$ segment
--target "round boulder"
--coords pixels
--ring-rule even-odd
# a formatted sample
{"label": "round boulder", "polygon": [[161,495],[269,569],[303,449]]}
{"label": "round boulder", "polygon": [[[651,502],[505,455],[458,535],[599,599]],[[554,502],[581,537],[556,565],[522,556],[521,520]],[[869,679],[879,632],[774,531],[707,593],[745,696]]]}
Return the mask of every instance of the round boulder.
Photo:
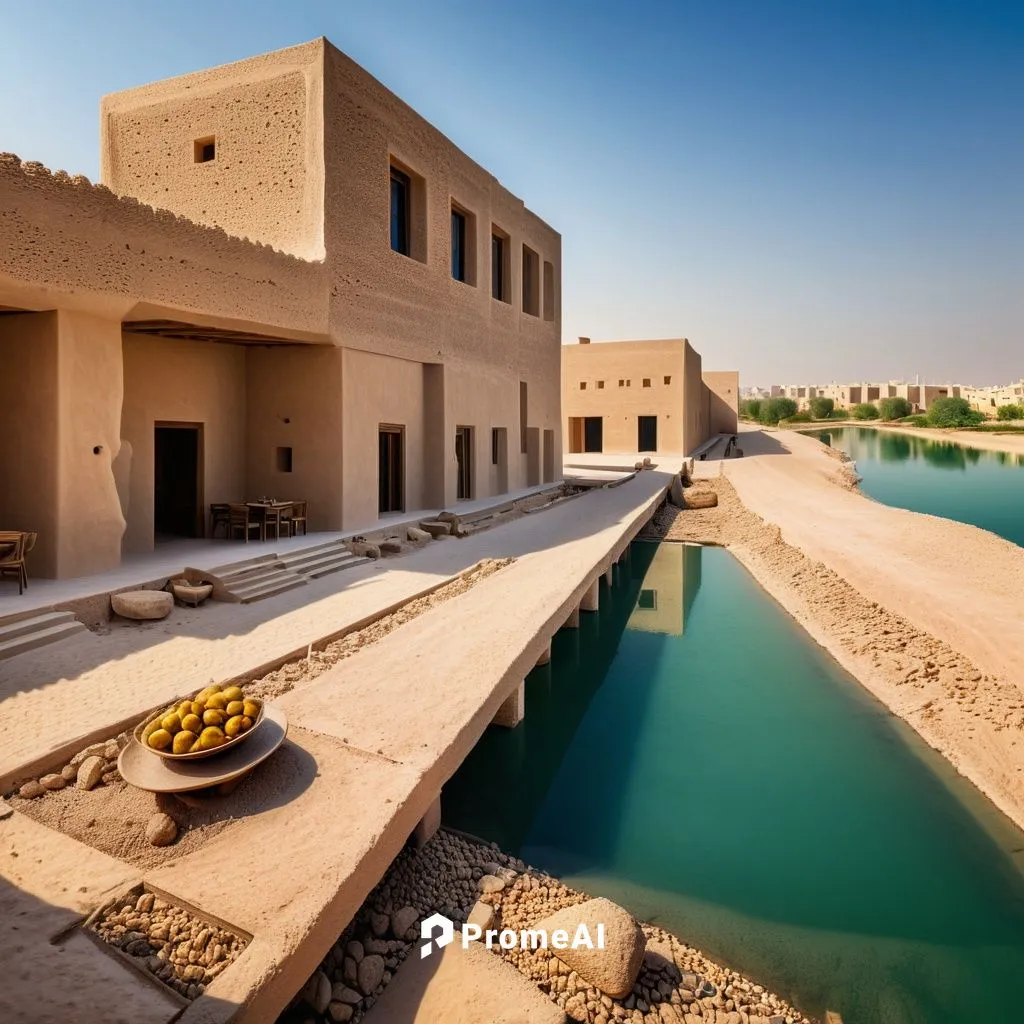
{"label": "round boulder", "polygon": [[111,595],[111,605],[114,612],[123,617],[135,620],[156,620],[165,618],[174,608],[174,596],[167,591],[143,590],[134,590]]}
{"label": "round boulder", "polygon": [[[628,912],[607,899],[597,898],[559,911],[531,926],[535,929],[546,931],[550,950],[554,931],[563,930],[568,936],[569,948],[553,949],[554,955],[589,984],[615,999],[625,998],[632,990],[642,966],[646,943],[642,929]],[[584,924],[593,949],[582,943],[573,949],[573,942]],[[604,947],[599,949],[599,925],[603,925]]]}
{"label": "round boulder", "polygon": [[176,821],[165,813],[159,811],[148,820],[146,827],[146,837],[153,846],[167,846],[175,840],[178,831]]}

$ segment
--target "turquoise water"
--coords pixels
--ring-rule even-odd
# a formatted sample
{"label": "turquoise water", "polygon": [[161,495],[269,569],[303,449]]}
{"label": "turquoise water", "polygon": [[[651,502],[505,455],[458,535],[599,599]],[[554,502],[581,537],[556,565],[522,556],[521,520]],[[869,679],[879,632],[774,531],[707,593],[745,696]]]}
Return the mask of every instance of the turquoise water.
{"label": "turquoise water", "polygon": [[843,427],[806,432],[851,456],[856,462],[863,492],[886,504],[955,520],[984,528],[1024,547],[1024,455],[984,451],[949,442],[928,440],[916,436],[869,428]]}
{"label": "turquoise water", "polygon": [[762,982],[816,1016],[835,1008],[852,1024],[1019,1024],[1021,1000],[1008,981],[1024,978],[1024,836],[851,678],[788,617],[724,549],[636,543],[611,592],[602,586],[600,613],[582,615],[581,629],[557,634],[551,664],[533,671],[527,681],[526,718],[514,731],[490,729],[442,794],[445,824],[483,836],[596,895],[607,895]]}

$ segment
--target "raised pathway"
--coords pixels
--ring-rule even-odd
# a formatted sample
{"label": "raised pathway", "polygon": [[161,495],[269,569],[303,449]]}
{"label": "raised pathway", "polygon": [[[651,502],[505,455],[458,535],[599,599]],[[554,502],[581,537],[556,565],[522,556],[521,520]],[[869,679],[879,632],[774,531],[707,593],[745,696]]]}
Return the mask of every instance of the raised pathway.
{"label": "raised pathway", "polygon": [[[522,712],[522,680],[547,650],[552,634],[596,604],[616,561],[659,503],[671,472],[656,470],[465,540],[435,543],[401,560],[402,569],[360,567],[346,574],[346,590],[319,598],[333,610],[319,622],[359,618],[370,606],[487,557],[516,556],[515,562],[280,699],[291,721],[289,740],[276,757],[289,766],[259,806],[252,806],[199,848],[145,873],[15,814],[0,822],[0,875],[15,884],[0,884],[0,957],[11,963],[68,964],[76,978],[102,967],[104,1021],[163,1022],[171,1018],[154,1000],[146,982],[126,972],[111,979],[104,952],[83,946],[81,935],[55,947],[48,944],[56,931],[94,907],[104,892],[140,879],[254,936],[244,953],[179,1018],[182,1024],[273,1021],[316,966],[493,718],[515,704]],[[136,655],[22,695],[19,730],[40,742],[47,708],[71,699],[97,725],[132,704],[148,707],[206,680],[234,658],[220,659],[225,640],[163,637],[164,659],[147,660],[154,677],[139,671]],[[0,995],[0,1019],[24,1020],[27,1005],[37,1021],[76,1019],[63,986],[44,985],[38,972],[14,980]],[[221,628],[238,624],[238,618],[313,592],[314,584],[258,606],[226,606]],[[289,637],[308,621],[309,606],[281,614]],[[5,712],[4,728],[23,756],[36,753]],[[12,929],[10,922],[36,913],[40,922],[26,934]],[[180,654],[197,658],[193,671],[183,678]],[[243,643],[250,647],[262,626],[256,625]],[[170,669],[155,671],[174,654]]]}

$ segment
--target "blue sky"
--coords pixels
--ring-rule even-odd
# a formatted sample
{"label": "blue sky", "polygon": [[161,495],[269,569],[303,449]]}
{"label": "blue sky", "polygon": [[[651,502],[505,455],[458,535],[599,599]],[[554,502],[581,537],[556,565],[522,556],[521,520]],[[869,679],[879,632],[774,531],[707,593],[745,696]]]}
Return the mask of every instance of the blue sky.
{"label": "blue sky", "polygon": [[688,336],[704,354],[705,367],[740,368],[745,383],[922,376],[991,384],[1024,376],[1024,2],[687,0],[657,3],[589,2],[353,2],[320,0],[146,3],[102,0],[32,4],[0,0],[0,148],[57,168],[98,177],[98,100],[105,93],[326,35],[478,160],[563,234],[563,339]]}

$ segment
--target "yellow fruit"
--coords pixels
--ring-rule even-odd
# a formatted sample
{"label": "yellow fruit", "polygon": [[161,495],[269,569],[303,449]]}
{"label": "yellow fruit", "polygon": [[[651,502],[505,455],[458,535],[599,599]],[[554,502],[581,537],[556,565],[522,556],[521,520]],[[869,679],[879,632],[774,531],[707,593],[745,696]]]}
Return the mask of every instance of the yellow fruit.
{"label": "yellow fruit", "polygon": [[191,713],[191,700],[184,700],[176,709],[182,720],[189,714]]}
{"label": "yellow fruit", "polygon": [[223,711],[215,709],[208,709],[202,716],[204,726],[214,726],[218,727],[223,725],[226,719],[226,716]]}
{"label": "yellow fruit", "polygon": [[223,695],[229,702],[243,699],[243,692],[240,686],[234,685],[227,687],[221,691]]}
{"label": "yellow fruit", "polygon": [[219,685],[212,684],[202,690],[192,699],[206,704],[210,696],[220,691]]}
{"label": "yellow fruit", "polygon": [[221,693],[210,695],[206,702],[207,709],[211,709],[224,710],[229,702],[225,696]]}
{"label": "yellow fruit", "polygon": [[201,731],[202,725],[202,721],[199,715],[190,712],[182,717],[181,722],[182,730],[188,731],[197,734]]}
{"label": "yellow fruit", "polygon": [[255,700],[244,700],[243,713],[246,717],[254,719],[258,716],[260,709],[260,703]]}
{"label": "yellow fruit", "polygon": [[148,743],[153,749],[162,750],[170,746],[172,742],[172,734],[163,728],[157,728],[148,738]]}
{"label": "yellow fruit", "polygon": [[242,715],[244,710],[244,705],[242,701],[238,700],[234,700],[229,703],[225,709],[226,714],[230,717],[233,717]]}
{"label": "yellow fruit", "polygon": [[141,734],[143,743],[147,742],[152,733],[161,727],[161,723],[159,718],[156,718],[145,725]]}
{"label": "yellow fruit", "polygon": [[242,716],[242,727],[241,731],[244,732],[251,728],[253,724],[253,719],[248,716]]}
{"label": "yellow fruit", "polygon": [[197,738],[191,747],[189,752],[196,752],[203,749],[199,738]]}
{"label": "yellow fruit", "polygon": [[161,722],[161,727],[172,735],[180,731],[182,727],[181,716],[175,711],[165,716]]}
{"label": "yellow fruit", "polygon": [[243,731],[242,727],[243,717],[240,715],[236,715],[228,719],[224,726],[224,733],[230,738],[237,736]]}
{"label": "yellow fruit", "polygon": [[206,708],[205,702],[197,700],[193,700],[191,703],[191,713],[201,717]]}
{"label": "yellow fruit", "polygon": [[188,730],[182,730],[173,736],[172,752],[175,754],[182,754],[190,752],[197,736],[192,732]]}
{"label": "yellow fruit", "polygon": [[225,742],[224,732],[218,727],[208,727],[204,729],[199,738],[200,749],[211,749],[221,745]]}

